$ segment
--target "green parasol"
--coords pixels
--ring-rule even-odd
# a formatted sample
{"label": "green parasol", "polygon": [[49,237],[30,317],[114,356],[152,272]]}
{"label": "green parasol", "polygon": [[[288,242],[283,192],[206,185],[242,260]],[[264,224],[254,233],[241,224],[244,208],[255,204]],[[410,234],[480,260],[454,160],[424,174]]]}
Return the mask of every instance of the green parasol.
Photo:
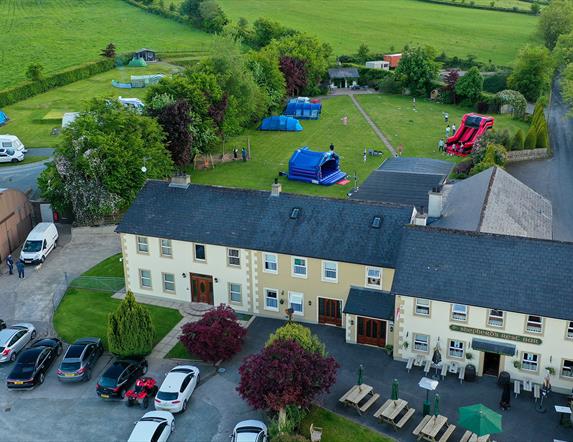
{"label": "green parasol", "polygon": [[363,380],[364,368],[363,364],[360,364],[358,372],[358,376],[357,385],[361,385],[363,384]]}
{"label": "green parasol", "polygon": [[480,436],[502,432],[502,416],[482,404],[470,405],[472,406],[460,407],[458,410],[459,416],[458,425]]}
{"label": "green parasol", "polygon": [[398,392],[399,384],[397,379],[394,379],[392,383],[391,398],[393,400],[398,400],[399,394],[398,396]]}
{"label": "green parasol", "polygon": [[434,401],[434,416],[438,416],[439,414],[439,402],[440,398],[439,394],[435,394]]}

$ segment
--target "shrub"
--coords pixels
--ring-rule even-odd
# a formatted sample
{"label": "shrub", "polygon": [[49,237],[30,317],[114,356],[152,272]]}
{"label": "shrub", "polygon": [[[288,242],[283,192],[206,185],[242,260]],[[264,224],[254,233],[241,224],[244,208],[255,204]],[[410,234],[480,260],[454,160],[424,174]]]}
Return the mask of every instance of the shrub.
{"label": "shrub", "polygon": [[503,145],[505,148],[509,148],[511,145],[511,136],[509,130],[505,127],[499,134],[499,144]]}
{"label": "shrub", "polygon": [[520,150],[524,149],[525,136],[524,135],[523,131],[520,129],[518,129],[513,138],[511,144],[511,150]]}
{"label": "shrub", "polygon": [[512,114],[513,118],[518,119],[523,119],[525,116],[527,106],[527,102],[524,96],[520,92],[513,90],[504,90],[497,93],[496,96],[499,106],[508,105],[512,106]]}
{"label": "shrub", "polygon": [[33,63],[28,66],[28,67],[26,71],[26,76],[29,80],[34,81],[38,81],[42,79],[43,78],[43,74],[44,66],[38,63]]}
{"label": "shrub", "polygon": [[389,94],[398,94],[402,92],[402,86],[401,82],[396,79],[394,75],[390,75],[379,81],[378,85],[378,89],[382,92]]}
{"label": "shrub", "polygon": [[312,334],[310,329],[299,324],[291,322],[277,329],[275,333],[271,334],[265,345],[266,346],[270,346],[277,340],[292,340],[296,342],[305,350],[312,353],[318,353],[324,356],[326,353],[325,346],[316,335]]}
{"label": "shrub", "polygon": [[549,139],[547,127],[547,125],[544,120],[543,122],[537,130],[536,148],[548,148],[549,143]]}
{"label": "shrub", "polygon": [[534,149],[536,148],[537,140],[537,132],[535,126],[531,125],[527,133],[524,143],[524,148],[527,149]]}

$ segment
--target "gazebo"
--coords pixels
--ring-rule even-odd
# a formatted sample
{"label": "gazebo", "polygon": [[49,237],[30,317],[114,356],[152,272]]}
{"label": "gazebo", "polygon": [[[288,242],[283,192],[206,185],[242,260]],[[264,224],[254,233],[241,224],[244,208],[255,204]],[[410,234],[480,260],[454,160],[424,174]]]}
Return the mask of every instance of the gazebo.
{"label": "gazebo", "polygon": [[136,59],[142,59],[146,62],[150,62],[157,61],[156,53],[154,50],[146,48],[141,48],[135,52],[134,57]]}
{"label": "gazebo", "polygon": [[357,68],[350,68],[345,67],[341,68],[333,68],[328,70],[331,86],[332,87],[349,88],[349,80],[350,82],[350,86],[357,83],[357,81],[360,75]]}

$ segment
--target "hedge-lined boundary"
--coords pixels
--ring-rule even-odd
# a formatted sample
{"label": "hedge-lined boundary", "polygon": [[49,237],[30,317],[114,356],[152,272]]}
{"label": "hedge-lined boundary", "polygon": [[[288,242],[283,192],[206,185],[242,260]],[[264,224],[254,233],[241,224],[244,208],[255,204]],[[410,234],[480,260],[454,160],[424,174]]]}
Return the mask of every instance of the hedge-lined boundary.
{"label": "hedge-lined boundary", "polygon": [[473,5],[468,2],[466,3],[461,3],[461,0],[456,1],[438,0],[417,0],[419,1],[437,4],[451,6],[468,8],[492,11],[507,12],[523,14],[530,15],[538,15],[533,12],[534,11],[515,8],[492,7],[491,6],[474,4]]}
{"label": "hedge-lined boundary", "polygon": [[184,24],[191,26],[191,23],[187,17],[177,12],[163,9],[158,6],[154,5],[146,5],[136,0],[123,0],[131,5],[139,8],[147,12],[167,18],[178,22]]}
{"label": "hedge-lined boundary", "polygon": [[105,59],[80,65],[46,77],[37,81],[30,81],[11,88],[0,91],[0,107],[9,105],[48,91],[54,88],[60,87],[81,80],[85,79],[97,74],[112,70],[115,66],[115,59]]}

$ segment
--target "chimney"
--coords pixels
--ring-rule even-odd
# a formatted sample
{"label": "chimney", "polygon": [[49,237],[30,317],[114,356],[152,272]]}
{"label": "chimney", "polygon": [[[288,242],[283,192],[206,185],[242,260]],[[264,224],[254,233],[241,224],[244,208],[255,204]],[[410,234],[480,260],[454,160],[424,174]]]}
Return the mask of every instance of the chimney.
{"label": "chimney", "polygon": [[274,184],[273,182],[271,192],[271,196],[276,197],[277,197],[280,195],[282,188],[281,184],[278,182],[278,178],[274,178]]}
{"label": "chimney", "polygon": [[170,182],[169,187],[181,188],[186,189],[189,187],[190,181],[191,183],[190,175],[186,174],[179,174],[171,177],[171,181]]}
{"label": "chimney", "polygon": [[434,188],[427,194],[429,195],[428,202],[428,216],[432,218],[438,218],[442,216],[443,206],[443,194],[439,188]]}
{"label": "chimney", "polygon": [[425,226],[427,225],[427,221],[428,215],[422,212],[416,212],[415,216],[414,217],[414,225],[421,226]]}

